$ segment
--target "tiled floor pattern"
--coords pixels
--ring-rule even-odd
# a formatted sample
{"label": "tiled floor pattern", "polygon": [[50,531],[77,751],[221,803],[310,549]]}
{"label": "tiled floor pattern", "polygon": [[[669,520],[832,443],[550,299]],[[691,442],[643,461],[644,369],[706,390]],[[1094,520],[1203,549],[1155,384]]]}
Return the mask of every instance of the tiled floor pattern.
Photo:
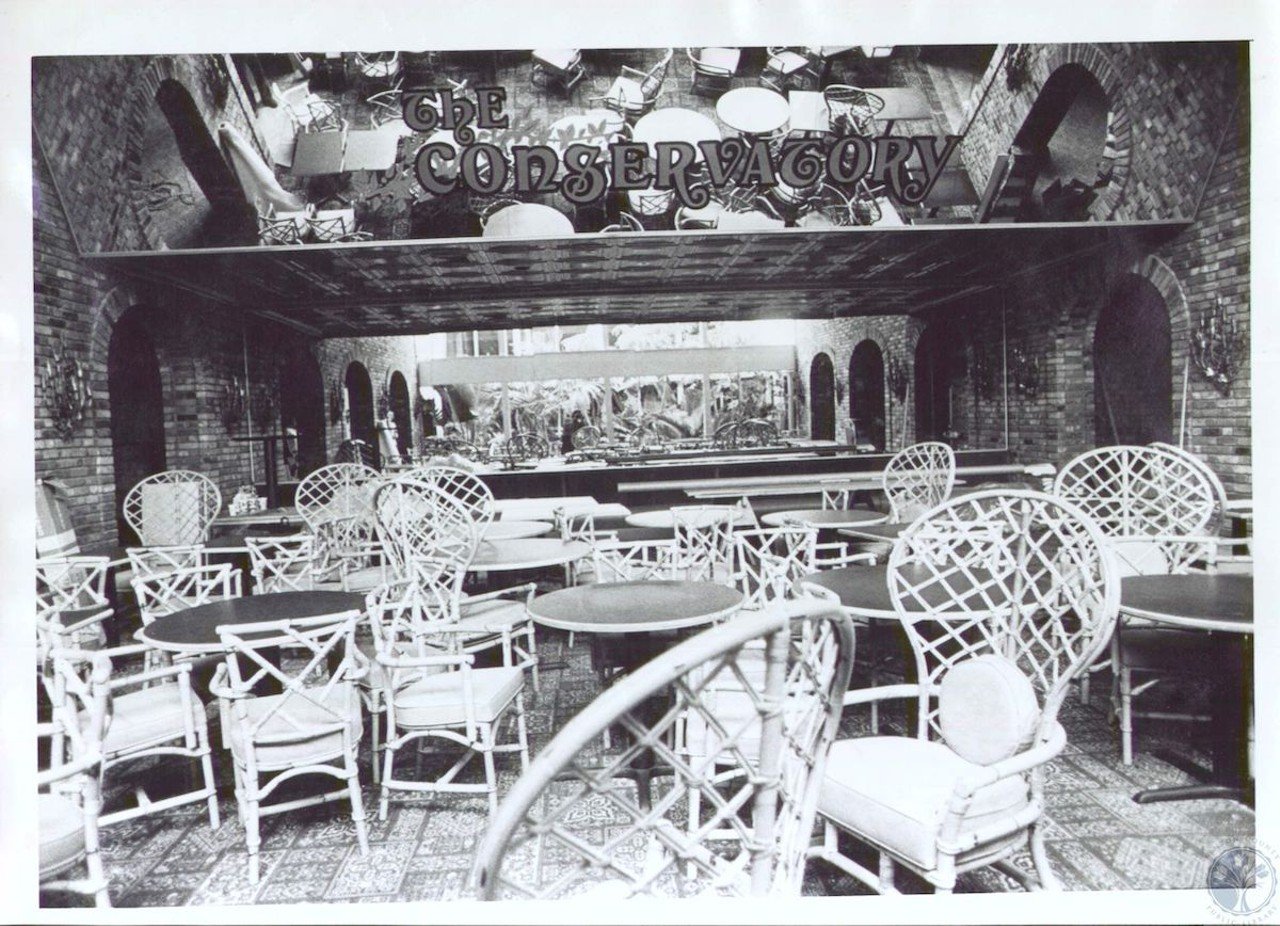
{"label": "tiled floor pattern", "polygon": [[[366,741],[364,801],[370,828],[370,854],[361,857],[345,802],[283,813],[263,821],[262,882],[249,885],[243,832],[228,788],[221,805],[223,826],[213,831],[200,804],[120,824],[103,832],[103,852],[114,903],[120,906],[445,900],[468,896],[467,882],[475,845],[487,822],[484,798],[398,796],[385,822],[376,820],[377,795],[369,784]],[[1066,752],[1049,767],[1047,843],[1055,870],[1068,889],[1186,888],[1203,884],[1209,861],[1221,850],[1253,838],[1254,814],[1239,803],[1221,800],[1138,805],[1130,797],[1140,788],[1188,782],[1186,774],[1150,755],[1157,745],[1190,754],[1188,728],[1174,723],[1141,738],[1134,766],[1119,763],[1116,737],[1098,702],[1085,708],[1073,694],[1060,715],[1070,737]],[[596,696],[597,684],[589,664],[589,647],[581,635],[571,650],[562,634],[542,633],[542,692],[528,701],[530,742],[535,753],[567,719]],[[814,862],[806,875],[806,895],[862,895],[866,890],[825,863]],[[108,801],[119,800],[131,785],[130,774],[143,775],[153,790],[167,777],[185,778],[186,768],[177,762],[150,769],[121,767],[108,778]],[[1013,883],[990,869],[963,875],[960,891],[1007,890]],[[499,759],[502,790],[508,789],[518,775],[518,759]],[[219,756],[218,781],[231,782],[230,767]],[[857,734],[863,721],[848,717],[846,734]],[[47,896],[47,904],[68,902],[66,898]],[[902,880],[903,890],[924,888]]]}

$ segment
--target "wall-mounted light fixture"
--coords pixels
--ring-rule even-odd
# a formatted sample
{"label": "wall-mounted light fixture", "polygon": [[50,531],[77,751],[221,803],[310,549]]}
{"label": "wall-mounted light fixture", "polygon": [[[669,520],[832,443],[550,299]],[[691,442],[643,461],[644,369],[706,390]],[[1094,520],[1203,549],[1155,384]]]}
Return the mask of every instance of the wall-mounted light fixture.
{"label": "wall-mounted light fixture", "polygon": [[1044,365],[1043,359],[1022,347],[1010,347],[1009,352],[1009,382],[1011,390],[1024,397],[1034,399],[1039,393],[1043,385]]}
{"label": "wall-mounted light fixture", "polygon": [[990,400],[997,394],[1000,381],[1001,366],[995,345],[985,341],[974,341],[973,346],[973,356],[970,366],[975,393],[984,399]]}
{"label": "wall-mounted light fixture", "polygon": [[1247,349],[1247,338],[1240,332],[1236,319],[1227,317],[1221,299],[1217,297],[1213,308],[1202,311],[1191,334],[1190,345],[1191,359],[1202,376],[1208,380],[1225,396],[1229,396]]}
{"label": "wall-mounted light fixture", "polygon": [[908,383],[908,372],[906,363],[897,355],[890,355],[886,365],[886,379],[889,385],[891,393],[898,402],[904,401],[907,393]]}
{"label": "wall-mounted light fixture", "polygon": [[230,433],[243,421],[247,399],[247,391],[242,377],[231,372],[224,382],[216,400],[219,416],[226,430]]}
{"label": "wall-mounted light fixture", "polygon": [[93,395],[88,379],[79,360],[67,354],[61,336],[54,336],[50,353],[41,370],[41,384],[44,398],[49,407],[54,428],[63,438],[67,437],[92,405]]}

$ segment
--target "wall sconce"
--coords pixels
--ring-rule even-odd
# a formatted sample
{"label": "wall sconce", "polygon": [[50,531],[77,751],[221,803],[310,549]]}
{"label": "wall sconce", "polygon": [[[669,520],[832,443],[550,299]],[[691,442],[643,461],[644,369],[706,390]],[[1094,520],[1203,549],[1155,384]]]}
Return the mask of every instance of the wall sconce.
{"label": "wall sconce", "polygon": [[275,417],[278,406],[278,398],[276,389],[266,384],[258,384],[253,387],[250,403],[250,414],[257,433],[264,436]]}
{"label": "wall sconce", "polygon": [[1039,394],[1043,380],[1043,360],[1020,347],[1009,348],[1009,382],[1012,389],[1020,395],[1029,398],[1034,398]]}
{"label": "wall sconce", "polygon": [[53,340],[50,357],[46,360],[41,371],[41,383],[44,397],[50,408],[54,427],[61,437],[67,437],[92,405],[93,395],[86,375],[78,359],[67,355],[61,337],[57,335]]}
{"label": "wall sconce", "polygon": [[1220,298],[1216,298],[1213,310],[1203,310],[1191,335],[1190,346],[1191,358],[1199,372],[1216,387],[1222,395],[1229,396],[1247,347],[1245,337],[1240,333],[1236,320],[1227,318]]}
{"label": "wall sconce", "polygon": [[224,384],[217,398],[217,407],[220,418],[226,430],[230,433],[243,421],[247,398],[245,385],[242,378],[232,373]]}
{"label": "wall sconce", "polygon": [[971,364],[972,376],[975,392],[981,397],[990,401],[997,393],[1000,377],[1000,366],[996,354],[991,345],[985,343],[981,344],[975,343],[973,347],[973,356]]}
{"label": "wall sconce", "polygon": [[886,365],[886,378],[892,395],[900,402],[904,401],[907,393],[908,383],[908,374],[906,363],[896,355],[890,355]]}
{"label": "wall sconce", "polygon": [[336,424],[340,422],[342,418],[342,399],[339,387],[333,386],[329,389],[328,402],[329,423]]}

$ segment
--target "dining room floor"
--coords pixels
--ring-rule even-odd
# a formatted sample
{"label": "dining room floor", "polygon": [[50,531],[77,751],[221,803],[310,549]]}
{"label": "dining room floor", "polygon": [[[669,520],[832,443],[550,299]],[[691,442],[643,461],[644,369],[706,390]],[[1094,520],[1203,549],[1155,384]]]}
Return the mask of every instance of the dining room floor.
{"label": "dining room floor", "polygon": [[[249,884],[243,830],[228,786],[221,800],[222,827],[213,831],[201,803],[118,823],[102,832],[102,851],[114,905],[122,907],[318,902],[328,903],[439,901],[469,897],[467,882],[474,849],[488,819],[486,799],[464,795],[395,796],[386,821],[377,820],[377,796],[368,777],[367,722],[362,771],[371,852],[360,856],[346,802],[291,811],[262,821],[262,878],[258,885]],[[1204,761],[1187,724],[1144,722],[1132,767],[1120,764],[1117,734],[1104,712],[1106,676],[1093,682],[1099,695],[1086,707],[1073,692],[1059,715],[1070,737],[1065,753],[1049,765],[1046,785],[1049,823],[1045,838],[1055,871],[1067,890],[1190,888],[1204,884],[1210,860],[1224,849],[1253,840],[1255,815],[1247,806],[1225,799],[1139,805],[1130,798],[1138,789],[1189,783],[1187,774],[1151,755],[1157,747]],[[590,642],[580,634],[571,647],[565,634],[540,629],[541,692],[526,694],[531,754],[535,754],[565,722],[595,697],[599,687],[590,663]],[[181,760],[149,759],[107,775],[106,806],[131,800],[132,786],[142,777],[155,798],[169,780],[181,788],[190,772]],[[867,894],[867,889],[824,862],[811,862],[803,893],[815,896]],[[1013,890],[1013,881],[985,868],[960,877],[958,892]],[[500,792],[508,790],[519,774],[518,759],[499,758]],[[865,717],[846,715],[842,736],[867,732]],[[219,754],[215,775],[224,786],[233,778],[225,753]],[[41,902],[51,906],[81,901],[48,893]],[[889,714],[881,722],[901,733],[902,718]],[[925,884],[899,879],[902,890],[925,890]]]}

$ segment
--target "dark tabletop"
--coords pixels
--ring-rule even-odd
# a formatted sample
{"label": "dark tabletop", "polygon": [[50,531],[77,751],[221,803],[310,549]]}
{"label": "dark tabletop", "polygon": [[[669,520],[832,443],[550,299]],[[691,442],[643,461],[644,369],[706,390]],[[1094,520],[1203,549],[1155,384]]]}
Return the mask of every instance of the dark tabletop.
{"label": "dark tabletop", "polygon": [[[803,579],[804,583],[810,583],[835,592],[843,606],[856,609],[870,617],[897,618],[887,580],[887,565],[856,565],[813,573]],[[957,574],[948,580],[951,592],[938,581],[931,582],[923,592],[930,605],[943,606],[953,599],[952,591],[959,592],[970,586],[965,578]],[[932,570],[918,567],[902,567],[900,573],[910,581],[927,581],[935,577]],[[973,569],[970,574],[981,582],[987,574],[981,570]],[[908,610],[921,610],[916,602],[903,602]]]}
{"label": "dark tabletop", "polygon": [[219,626],[334,615],[350,611],[363,611],[365,596],[355,593],[328,591],[297,591],[249,596],[198,606],[158,618],[140,631],[139,636],[146,642],[160,649],[182,652],[208,652],[222,649],[216,631]]}
{"label": "dark tabletop", "polygon": [[1236,632],[1246,632],[1252,629],[1253,615],[1253,577],[1249,575],[1224,575],[1191,574],[1187,575],[1160,575],[1127,577],[1122,580],[1121,598],[1122,608],[1127,612],[1157,619],[1164,615],[1172,623],[1186,622],[1187,626],[1202,625],[1206,629],[1219,628]]}
{"label": "dark tabletop", "polygon": [[688,627],[708,623],[737,609],[743,601],[743,594],[736,589],[708,582],[676,581],[637,581],[584,585],[560,590],[535,598],[529,607],[529,613],[537,622],[563,629],[612,633],[641,632]]}
{"label": "dark tabletop", "polygon": [[896,523],[889,523],[885,523],[862,525],[856,527],[840,529],[838,533],[844,536],[866,539],[876,539],[888,541],[894,541],[910,526],[910,522]]}

